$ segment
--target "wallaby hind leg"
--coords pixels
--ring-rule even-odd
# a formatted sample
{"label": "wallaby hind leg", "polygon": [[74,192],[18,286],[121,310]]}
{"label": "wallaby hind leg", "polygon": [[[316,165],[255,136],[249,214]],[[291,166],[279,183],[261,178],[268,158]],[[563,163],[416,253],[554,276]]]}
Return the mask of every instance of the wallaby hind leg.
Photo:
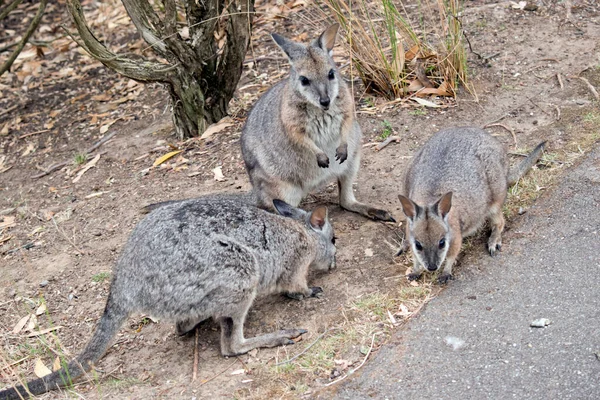
{"label": "wallaby hind leg", "polygon": [[280,181],[274,179],[270,181],[263,180],[254,188],[257,205],[261,208],[271,211],[275,211],[273,207],[273,200],[276,199],[282,200],[295,207],[299,205],[303,197],[302,189],[289,183]]}
{"label": "wallaby hind leg", "polygon": [[229,316],[223,316],[218,319],[221,327],[221,352],[223,356],[235,356],[244,354],[255,348],[264,347],[274,347],[296,343],[292,339],[297,337],[307,332],[305,329],[295,329],[283,330],[251,338],[244,338],[243,327],[247,313],[252,301],[250,300],[245,304],[236,312]]}
{"label": "wallaby hind leg", "polygon": [[445,263],[442,273],[438,278],[438,282],[441,284],[445,284],[449,280],[454,279],[452,273],[452,269],[457,257],[460,252],[462,244],[462,235],[457,231],[451,239],[449,246],[446,256]]}
{"label": "wallaby hind leg", "polygon": [[177,322],[176,327],[177,334],[181,336],[185,335],[192,331],[195,327],[207,319],[208,318],[201,317],[197,317],[199,318],[191,318],[181,321]]}
{"label": "wallaby hind leg", "polygon": [[492,205],[490,212],[490,221],[492,229],[488,242],[488,250],[491,256],[495,256],[502,246],[502,240],[501,235],[505,225],[505,220],[502,211],[501,207],[498,205]]}
{"label": "wallaby hind leg", "polygon": [[359,202],[355,198],[352,185],[357,175],[359,163],[359,160],[355,160],[354,165],[349,167],[346,174],[338,178],[339,198],[340,206],[346,210],[358,213],[370,219],[377,220],[395,222],[394,218],[385,210],[375,208]]}

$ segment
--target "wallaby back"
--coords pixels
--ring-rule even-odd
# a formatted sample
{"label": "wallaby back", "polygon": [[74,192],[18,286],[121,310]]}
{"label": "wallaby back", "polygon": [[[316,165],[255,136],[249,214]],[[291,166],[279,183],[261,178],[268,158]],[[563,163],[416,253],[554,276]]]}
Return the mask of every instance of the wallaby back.
{"label": "wallaby back", "polygon": [[[134,229],[114,269],[109,296],[104,312],[89,343],[81,354],[67,366],[68,373],[63,369],[27,384],[30,393],[38,394],[67,385],[86,371],[102,356],[122,324],[131,313],[146,313],[162,320],[176,322],[181,334],[203,320],[212,317],[222,324],[221,352],[225,355],[241,354],[253,348],[290,344],[290,339],[304,333],[304,330],[288,330],[247,339],[243,337],[243,322],[256,294],[278,292],[299,293],[307,297],[318,291],[308,287],[306,281],[309,267],[326,271],[335,265],[335,247],[333,243],[333,229],[328,221],[326,208],[320,207],[309,213],[280,202],[277,208],[284,216],[270,213],[246,202],[244,196],[217,195],[163,205],[150,213]],[[22,386],[0,391],[0,399],[18,399],[20,394],[27,398],[26,390]]]}
{"label": "wallaby back", "polygon": [[528,157],[509,173],[507,154],[503,145],[484,130],[470,127],[443,129],[434,135],[416,154],[405,176],[405,192],[407,197],[399,196],[404,210],[408,218],[407,231],[408,245],[412,246],[415,261],[413,278],[418,277],[425,268],[435,272],[446,259],[443,275],[439,278],[444,282],[451,277],[451,268],[460,249],[462,238],[473,234],[489,219],[492,224],[492,232],[487,248],[493,256],[501,246],[501,232],[504,226],[502,207],[506,198],[508,186],[519,178],[534,165],[543,151],[544,143],[540,144]]}

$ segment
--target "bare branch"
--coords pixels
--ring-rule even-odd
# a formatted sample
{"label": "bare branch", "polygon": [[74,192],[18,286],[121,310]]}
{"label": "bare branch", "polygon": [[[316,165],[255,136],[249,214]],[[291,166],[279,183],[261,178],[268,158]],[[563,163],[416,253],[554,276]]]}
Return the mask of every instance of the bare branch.
{"label": "bare branch", "polygon": [[165,58],[168,58],[167,49],[165,44],[161,38],[162,34],[165,30],[160,20],[147,0],[122,0],[123,5],[124,5],[129,16],[144,40]]}
{"label": "bare branch", "polygon": [[151,61],[134,59],[123,56],[118,56],[106,48],[93,34],[87,24],[79,0],[68,0],[67,4],[80,36],[81,40],[78,40],[69,33],[69,35],[93,57],[97,59],[106,66],[129,78],[144,82],[170,82],[171,78],[171,72],[177,67],[170,65]]}
{"label": "bare branch", "polygon": [[[44,13],[47,2],[47,0],[40,0],[40,4],[36,15],[29,26],[25,34],[20,42],[4,64],[0,66],[0,76],[5,72],[10,69],[13,63],[37,28],[41,20]],[[9,8],[12,4],[8,6]]]}
{"label": "bare branch", "polygon": [[12,3],[8,4],[6,8],[1,12],[0,13],[0,21],[2,20],[13,10],[23,1],[21,0],[13,0]]}

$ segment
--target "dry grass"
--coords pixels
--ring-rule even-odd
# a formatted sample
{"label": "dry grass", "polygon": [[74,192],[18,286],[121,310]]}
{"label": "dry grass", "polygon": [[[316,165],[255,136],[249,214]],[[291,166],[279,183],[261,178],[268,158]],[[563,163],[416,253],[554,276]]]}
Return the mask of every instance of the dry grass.
{"label": "dry grass", "polygon": [[458,17],[461,4],[461,0],[422,0],[417,10],[407,6],[401,1],[383,0],[372,2],[365,0],[323,0],[317,3],[324,14],[333,17],[341,26],[346,38],[346,46],[351,56],[352,62],[358,74],[367,88],[391,100],[408,96],[455,96],[459,82],[467,88],[466,54],[463,42],[462,28]]}

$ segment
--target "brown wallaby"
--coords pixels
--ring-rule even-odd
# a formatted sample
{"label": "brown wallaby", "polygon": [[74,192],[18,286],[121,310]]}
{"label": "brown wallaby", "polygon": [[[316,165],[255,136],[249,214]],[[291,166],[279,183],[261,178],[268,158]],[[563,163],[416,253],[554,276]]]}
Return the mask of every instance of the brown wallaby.
{"label": "brown wallaby", "polygon": [[258,205],[267,209],[272,209],[272,199],[279,198],[294,206],[298,205],[309,192],[333,180],[338,182],[340,207],[376,220],[395,221],[389,212],[357,202],[352,188],[360,166],[361,131],[354,114],[354,104],[352,95],[332,59],[332,51],[339,24],[328,28],[311,44],[305,45],[291,41],[277,34],[272,34],[273,39],[288,57],[291,67],[289,77],[274,86],[258,100],[248,117],[241,136],[242,153]]}
{"label": "brown wallaby", "polygon": [[200,322],[211,317],[221,325],[221,353],[225,356],[236,356],[258,347],[271,347],[295,343],[292,339],[306,332],[302,329],[288,329],[251,338],[244,338],[243,326],[248,311],[257,295],[279,292],[286,292],[297,298],[314,296],[322,292],[320,287],[307,287],[308,269],[329,270],[335,266],[335,240],[325,206],[318,207],[311,213],[293,207],[279,200],[274,200],[274,205],[280,216],[247,204],[244,196],[228,195],[214,195],[160,206],[145,217],[134,229],[114,269],[109,295],[104,312],[90,341],[81,354],[67,366],[44,377],[0,392],[0,400],[26,398],[71,384],[73,380],[89,370],[102,356],[121,326],[132,313],[140,312],[176,323],[178,333],[183,334],[191,330]]}
{"label": "brown wallaby", "polygon": [[508,187],[518,181],[540,158],[546,142],[541,143],[513,170],[509,172],[507,154],[503,145],[484,130],[471,127],[459,127],[439,131],[417,152],[406,174],[404,189],[407,197],[398,195],[408,220],[404,245],[399,254],[411,247],[413,252],[413,271],[408,276],[409,280],[418,279],[424,270],[437,271],[445,259],[445,265],[438,282],[445,283],[452,278],[452,267],[461,248],[463,238],[473,234],[489,219],[492,231],[487,244],[490,255],[494,256],[502,246],[501,234],[505,224],[502,208],[506,198]]}

